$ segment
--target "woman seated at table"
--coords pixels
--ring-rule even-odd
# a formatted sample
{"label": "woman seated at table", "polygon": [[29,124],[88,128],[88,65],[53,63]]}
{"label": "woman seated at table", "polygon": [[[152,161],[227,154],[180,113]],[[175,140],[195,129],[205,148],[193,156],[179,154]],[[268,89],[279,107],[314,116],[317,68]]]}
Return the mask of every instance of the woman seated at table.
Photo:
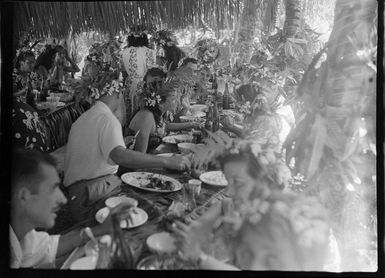
{"label": "woman seated at table", "polygon": [[[322,271],[327,258],[328,228],[325,211],[316,198],[298,195],[287,191],[280,191],[279,180],[285,180],[285,171],[272,171],[275,167],[265,163],[268,159],[259,145],[250,144],[240,148],[233,148],[220,158],[222,169],[228,181],[228,195],[232,198],[214,204],[211,208],[196,220],[187,225],[176,221],[174,227],[174,231],[177,238],[177,244],[186,258],[197,259],[201,269],[226,270],[271,270]],[[208,245],[211,239],[207,237],[220,220],[222,232],[222,245],[228,248],[226,253],[228,264],[205,253],[201,250]],[[276,179],[272,180],[275,174]]]}
{"label": "woman seated at table", "polygon": [[15,69],[13,73],[13,93],[12,126],[13,132],[12,143],[14,148],[25,148],[36,149],[42,151],[47,151],[49,150],[46,131],[44,124],[40,121],[38,113],[34,107],[33,94],[33,88],[37,88],[39,80],[37,79],[37,75],[33,73],[33,69],[35,60],[33,52],[29,50],[22,50],[16,58],[16,62]]}
{"label": "woman seated at table", "polygon": [[228,116],[224,117],[221,121],[225,129],[236,134],[237,136],[255,140],[261,143],[268,143],[277,146],[277,150],[280,149],[280,146],[284,141],[287,135],[287,128],[290,128],[285,120],[280,117],[276,112],[272,110],[268,103],[266,96],[263,92],[261,87],[255,88],[253,84],[246,84],[239,87],[236,91],[235,99],[241,104],[240,109],[245,115],[243,123],[247,126],[246,130],[243,126],[236,125],[233,119]]}

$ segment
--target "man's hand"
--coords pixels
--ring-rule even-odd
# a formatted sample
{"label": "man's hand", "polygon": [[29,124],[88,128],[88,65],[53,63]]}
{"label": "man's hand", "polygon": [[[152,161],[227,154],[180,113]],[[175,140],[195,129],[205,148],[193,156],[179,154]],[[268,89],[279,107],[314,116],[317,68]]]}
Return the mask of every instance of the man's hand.
{"label": "man's hand", "polygon": [[180,155],[176,155],[169,158],[167,158],[167,161],[166,168],[173,170],[185,171],[190,169],[191,168],[191,164],[190,160],[186,157]]}
{"label": "man's hand", "polygon": [[175,236],[177,248],[182,252],[183,256],[190,259],[197,259],[201,253],[201,245],[205,240],[209,234],[207,230],[200,222],[196,221],[193,222],[188,225],[184,224],[179,221],[175,221],[172,225],[172,229]]}

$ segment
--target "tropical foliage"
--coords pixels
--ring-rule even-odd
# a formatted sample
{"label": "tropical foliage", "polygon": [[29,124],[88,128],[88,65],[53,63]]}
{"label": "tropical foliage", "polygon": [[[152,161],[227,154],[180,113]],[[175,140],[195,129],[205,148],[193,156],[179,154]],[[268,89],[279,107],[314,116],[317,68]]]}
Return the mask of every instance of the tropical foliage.
{"label": "tropical foliage", "polygon": [[315,67],[315,62],[309,67],[298,91],[304,108],[298,118],[295,129],[289,135],[286,143],[287,161],[295,161],[294,172],[303,174],[306,178],[309,186],[305,189],[306,193],[321,196],[329,210],[341,251],[343,260],[342,265],[345,270],[354,270],[371,269],[368,261],[362,262],[357,250],[376,250],[376,236],[375,181],[376,149],[375,126],[376,97],[375,93],[377,36],[376,25],[376,1],[349,1],[341,0],[336,2],[334,27],[325,51],[327,58],[319,67]]}

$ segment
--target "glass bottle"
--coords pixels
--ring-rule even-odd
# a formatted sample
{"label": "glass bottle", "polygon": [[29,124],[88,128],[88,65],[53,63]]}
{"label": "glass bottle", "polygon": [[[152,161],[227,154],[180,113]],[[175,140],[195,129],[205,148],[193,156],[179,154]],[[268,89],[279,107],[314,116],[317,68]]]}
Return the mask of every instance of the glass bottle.
{"label": "glass bottle", "polygon": [[205,129],[209,131],[212,131],[213,123],[213,108],[211,104],[209,106],[208,112],[206,112],[206,116]]}
{"label": "glass bottle", "polygon": [[111,255],[111,262],[110,267],[114,269],[134,269],[134,262],[133,251],[128,241],[124,238],[124,234],[122,230],[120,225],[121,221],[127,221],[128,217],[129,209],[133,206],[129,205],[125,205],[117,211],[112,213],[111,217],[112,223],[112,232]]}
{"label": "glass bottle", "polygon": [[110,255],[111,240],[111,236],[109,235],[104,235],[99,241],[98,250],[99,248],[98,254],[98,258],[96,266],[96,269],[109,269],[110,259],[111,253]]}
{"label": "glass bottle", "polygon": [[231,108],[229,106],[229,93],[228,84],[226,81],[225,88],[223,96],[223,109],[227,109]]}
{"label": "glass bottle", "polygon": [[212,122],[212,132],[215,132],[219,130],[220,125],[218,109],[217,101],[215,99],[214,101],[213,107]]}

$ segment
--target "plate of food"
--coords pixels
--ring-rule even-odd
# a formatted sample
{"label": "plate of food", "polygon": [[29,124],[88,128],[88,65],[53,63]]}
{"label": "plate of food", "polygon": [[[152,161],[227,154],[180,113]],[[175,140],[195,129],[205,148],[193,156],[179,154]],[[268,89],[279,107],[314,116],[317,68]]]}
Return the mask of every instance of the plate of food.
{"label": "plate of food", "polygon": [[[120,223],[120,227],[123,229],[128,229],[137,227],[142,225],[147,222],[148,218],[148,214],[142,209],[137,207],[132,208],[133,212],[130,214],[132,221],[132,222],[127,219],[122,220]],[[95,216],[95,220],[96,219],[98,223],[103,223],[108,216],[111,210],[107,207],[105,207],[99,210],[98,210]]]}
{"label": "plate of food", "polygon": [[123,182],[133,187],[142,189],[147,191],[156,192],[167,193],[177,191],[182,188],[182,184],[175,179],[167,176],[155,173],[145,172],[130,172],[122,175],[121,178]]}
{"label": "plate of food", "polygon": [[184,142],[192,142],[193,138],[193,136],[188,134],[180,134],[176,135],[172,135],[163,137],[162,140],[165,143],[172,144],[176,144]]}
{"label": "plate of food", "polygon": [[208,171],[210,172],[206,172],[200,175],[200,180],[204,183],[215,186],[227,186],[228,183],[222,171]]}

